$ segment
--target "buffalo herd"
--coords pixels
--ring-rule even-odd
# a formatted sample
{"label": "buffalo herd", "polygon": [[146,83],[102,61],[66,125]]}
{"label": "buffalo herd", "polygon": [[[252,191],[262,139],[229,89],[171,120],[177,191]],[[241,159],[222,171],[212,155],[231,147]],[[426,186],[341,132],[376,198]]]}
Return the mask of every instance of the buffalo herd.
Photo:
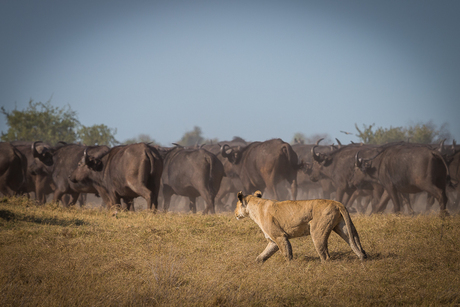
{"label": "buffalo herd", "polygon": [[351,144],[343,145],[337,140],[338,145],[320,145],[321,139],[314,144],[298,143],[291,145],[277,138],[261,142],[247,142],[236,137],[233,141],[189,147],[176,146],[164,147],[141,143],[111,147],[60,143],[53,146],[40,141],[30,142],[21,141],[9,142],[0,142],[0,194],[8,196],[34,193],[36,202],[43,205],[50,194],[54,202],[61,202],[67,206],[73,205],[88,193],[101,197],[103,204],[108,208],[117,206],[134,211],[134,198],[141,197],[145,199],[148,210],[157,211],[161,200],[163,210],[168,211],[173,194],[188,198],[190,211],[197,212],[197,198],[201,197],[204,207],[203,214],[231,209],[236,203],[234,197],[239,190],[250,195],[258,190],[263,192],[266,198],[281,200],[317,198],[334,199],[343,203],[351,212],[372,213],[384,212],[391,200],[393,213],[403,212],[406,206],[409,213],[414,213],[413,205],[420,195],[426,195],[425,210],[433,209],[433,204],[437,202],[441,214],[458,211],[460,199],[459,181],[460,173],[460,148],[453,142],[452,146],[447,146],[442,142],[433,145],[399,142],[382,145]]}

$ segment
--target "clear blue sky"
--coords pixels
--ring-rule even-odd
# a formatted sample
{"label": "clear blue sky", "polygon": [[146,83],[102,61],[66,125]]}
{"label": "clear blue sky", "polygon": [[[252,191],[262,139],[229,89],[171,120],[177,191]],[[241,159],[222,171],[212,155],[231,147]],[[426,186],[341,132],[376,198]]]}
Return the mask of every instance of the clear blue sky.
{"label": "clear blue sky", "polygon": [[[446,122],[453,137],[460,141],[460,1],[387,0],[383,1],[158,1],[19,1],[3,0],[0,5],[0,105],[9,110],[26,108],[29,100],[46,102],[52,97],[51,104],[59,106],[70,105],[83,125],[104,124],[117,130],[116,138],[121,142],[143,132],[165,146],[177,141],[195,126],[201,127],[204,137],[226,140],[239,136],[251,141],[260,141],[277,137],[289,142],[297,131],[308,135],[325,133],[346,143],[358,140],[356,136],[342,134],[340,130],[356,133],[355,122],[360,127],[375,123],[377,127],[404,126],[431,121],[439,127]],[[7,131],[4,115],[0,119],[0,131]]]}

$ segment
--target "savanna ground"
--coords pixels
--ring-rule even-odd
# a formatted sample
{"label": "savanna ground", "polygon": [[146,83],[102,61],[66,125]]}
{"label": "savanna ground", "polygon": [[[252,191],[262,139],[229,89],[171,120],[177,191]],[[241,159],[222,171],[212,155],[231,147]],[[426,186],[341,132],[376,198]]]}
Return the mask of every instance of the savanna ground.
{"label": "savanna ground", "polygon": [[2,198],[0,204],[0,306],[67,306],[72,305],[95,306],[301,306],[309,305],[322,306],[460,305],[460,215],[456,214],[442,219],[436,214],[409,216],[388,214],[367,216],[351,215],[369,259],[361,262],[345,242],[334,233],[330,236],[329,245],[332,261],[322,264],[309,237],[291,240],[295,259],[288,264],[279,252],[262,265],[255,262],[255,258],[266,247],[266,240],[256,224],[248,219],[237,221],[231,212],[208,216],[183,213],[153,213],[146,210],[116,213],[100,208],[64,208],[55,204],[39,206],[24,198]]}

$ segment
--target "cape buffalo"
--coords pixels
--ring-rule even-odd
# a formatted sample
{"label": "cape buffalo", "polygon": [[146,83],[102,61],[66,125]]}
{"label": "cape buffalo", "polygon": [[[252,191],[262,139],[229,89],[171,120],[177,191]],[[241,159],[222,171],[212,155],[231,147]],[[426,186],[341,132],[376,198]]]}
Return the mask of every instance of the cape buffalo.
{"label": "cape buffalo", "polygon": [[[352,144],[341,146],[331,152],[323,153],[316,151],[317,146],[313,146],[311,152],[313,163],[307,171],[312,181],[318,181],[328,177],[336,188],[336,200],[343,203],[347,207],[351,207],[353,199],[362,194],[369,194],[369,192],[373,194],[373,208],[384,190],[380,188],[378,183],[373,184],[365,183],[358,185],[351,182],[350,179],[353,173],[354,163],[354,158],[357,152],[365,148],[375,148],[375,146],[356,144]],[[358,191],[362,189],[369,190],[368,192]]]}
{"label": "cape buffalo", "polygon": [[[439,151],[431,149],[427,146],[406,144],[397,144],[384,147],[381,151],[372,158],[364,159],[359,157],[359,152],[355,156],[355,167],[351,181],[357,184],[363,181],[369,181],[381,184],[393,202],[395,212],[399,212],[401,207],[398,193],[416,193],[425,191],[437,199],[440,206],[442,216],[447,213],[446,208],[447,199],[446,190],[446,186],[449,180],[449,173],[447,165]],[[383,198],[376,211],[381,211],[383,204]]]}
{"label": "cape buffalo", "polygon": [[111,150],[106,146],[87,146],[76,144],[66,144],[55,149],[54,148],[53,155],[54,164],[50,172],[54,186],[54,195],[53,199],[55,202],[59,201],[63,201],[64,194],[69,194],[71,197],[70,202],[66,205],[74,205],[77,201],[81,193],[97,193],[97,189],[90,183],[82,181],[83,182],[72,182],[69,177],[76,167],[78,163],[82,158],[86,149],[87,154],[96,157],[101,156]]}
{"label": "cape buffalo", "polygon": [[289,144],[279,139],[274,139],[263,142],[254,142],[241,149],[237,149],[231,148],[226,144],[222,146],[221,155],[232,163],[232,171],[241,179],[244,194],[250,194],[257,190],[263,191],[266,189],[270,196],[280,200],[276,185],[283,180],[287,180],[290,185],[292,198],[295,200],[297,196],[297,172],[299,168],[298,159],[297,155]]}
{"label": "cape buffalo", "polygon": [[90,156],[85,148],[83,156],[77,167],[71,174],[69,178],[72,182],[83,182],[93,186],[109,208],[115,205],[121,206],[121,197],[128,203],[128,211],[133,199],[139,196],[144,197],[150,210],[154,205],[154,212],[158,207],[158,196],[163,168],[163,161],[160,155],[156,149],[143,143],[118,146],[111,149],[106,153],[99,157]]}
{"label": "cape buffalo", "polygon": [[5,142],[0,142],[0,193],[6,196],[10,196],[17,195],[26,182],[27,162],[26,158],[19,150],[9,143]]}
{"label": "cape buffalo", "polygon": [[13,145],[23,154],[27,161],[26,179],[26,183],[21,189],[21,193],[27,193],[34,192],[36,201],[41,204],[46,203],[46,195],[52,193],[54,189],[52,181],[51,174],[47,169],[53,165],[53,154],[52,156],[53,149],[51,146],[40,141],[33,142],[19,141],[15,141],[10,143]]}
{"label": "cape buffalo", "polygon": [[[239,150],[249,144],[242,139],[236,137],[231,141],[223,141],[216,144],[206,145],[202,147],[207,150],[214,154],[220,160],[223,165],[224,171],[224,176],[222,179],[219,190],[216,196],[215,201],[216,206],[225,207],[224,200],[226,198],[226,203],[230,208],[230,210],[234,210],[236,203],[236,193],[243,189],[241,180],[235,172],[232,163],[228,159],[223,157],[221,151],[223,145],[227,144],[231,149]],[[231,200],[235,200],[232,202]]]}
{"label": "cape buffalo", "polygon": [[162,188],[164,200],[164,210],[167,211],[169,207],[171,196],[175,194],[182,196],[188,197],[190,201],[190,210],[196,214],[196,197],[201,196],[204,200],[207,206],[202,214],[215,213],[215,199],[216,195],[219,190],[222,178],[224,174],[223,166],[219,159],[212,153],[204,149],[187,149],[177,146],[171,149],[164,149],[160,150],[164,160],[164,170],[162,178]]}
{"label": "cape buffalo", "polygon": [[[312,164],[313,160],[311,153],[312,148],[316,144],[309,144],[297,143],[291,146],[296,153],[300,161],[302,161],[302,166],[299,170],[297,174],[297,181],[298,189],[303,191],[307,194],[307,198],[315,198],[317,195],[317,193],[312,194],[315,190],[319,190],[320,198],[331,199],[331,194],[336,190],[334,185],[332,181],[328,178],[324,178],[316,182],[313,182],[308,174]],[[326,153],[336,149],[332,146],[318,146],[318,141],[315,148],[319,153]]]}

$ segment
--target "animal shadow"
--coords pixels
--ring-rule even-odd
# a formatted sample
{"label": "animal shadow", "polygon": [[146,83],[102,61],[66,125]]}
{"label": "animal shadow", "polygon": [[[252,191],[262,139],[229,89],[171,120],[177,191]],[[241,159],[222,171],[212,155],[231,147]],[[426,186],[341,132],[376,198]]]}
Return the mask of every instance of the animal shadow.
{"label": "animal shadow", "polygon": [[8,222],[11,221],[17,221],[30,222],[38,224],[44,224],[62,226],[69,226],[73,225],[77,226],[86,225],[87,223],[83,220],[74,218],[69,220],[52,217],[40,217],[23,214],[17,214],[11,211],[2,209],[0,212],[0,218]]}

